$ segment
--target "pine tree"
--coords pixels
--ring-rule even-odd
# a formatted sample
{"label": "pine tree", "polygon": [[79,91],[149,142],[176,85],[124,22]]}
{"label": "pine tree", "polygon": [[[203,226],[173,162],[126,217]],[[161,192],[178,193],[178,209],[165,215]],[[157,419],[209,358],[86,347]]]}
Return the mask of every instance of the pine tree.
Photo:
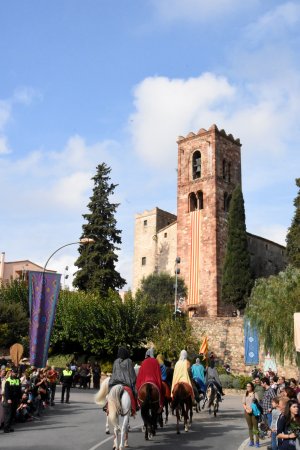
{"label": "pine tree", "polygon": [[88,222],[82,226],[83,231],[82,237],[89,237],[94,239],[94,243],[86,245],[80,245],[79,250],[80,255],[75,264],[80,269],[76,272],[73,284],[81,290],[88,291],[94,290],[98,292],[103,296],[107,295],[109,289],[118,289],[123,287],[126,282],[115,269],[115,265],[118,259],[116,252],[119,248],[116,246],[121,244],[120,230],[116,229],[116,222],[115,215],[118,204],[110,202],[110,197],[114,192],[117,185],[110,183],[110,175],[111,169],[104,163],[98,165],[96,174],[92,179],[94,183],[93,193],[91,197],[88,206],[90,213],[83,214],[83,218]]}
{"label": "pine tree", "polygon": [[[287,244],[286,251],[287,249],[288,262],[295,267],[300,268],[300,189],[299,189],[298,194],[294,201],[294,205],[296,209],[295,214],[290,227],[289,228],[286,240]],[[299,177],[296,181],[297,187],[300,188],[300,179]]]}
{"label": "pine tree", "polygon": [[239,184],[233,192],[228,215],[228,237],[223,269],[222,288],[222,298],[225,303],[232,304],[238,309],[242,309],[246,306],[247,300],[250,294],[253,283],[250,266],[250,255],[248,250],[248,246],[245,219],[244,198]]}

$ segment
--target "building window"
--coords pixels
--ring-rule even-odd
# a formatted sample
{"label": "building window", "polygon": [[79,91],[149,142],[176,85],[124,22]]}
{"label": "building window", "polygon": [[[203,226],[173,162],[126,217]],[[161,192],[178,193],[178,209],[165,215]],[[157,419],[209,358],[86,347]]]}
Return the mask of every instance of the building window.
{"label": "building window", "polygon": [[164,235],[164,238],[167,238],[167,233],[165,231]]}
{"label": "building window", "polygon": [[193,179],[196,179],[201,177],[201,155],[200,151],[195,151],[197,152],[194,152],[192,160],[192,167]]}
{"label": "building window", "polygon": [[228,163],[228,182],[231,182],[231,163]]}
{"label": "building window", "polygon": [[147,220],[144,220],[144,226],[147,226]]}
{"label": "building window", "polygon": [[145,266],[146,264],[146,257],[142,257],[142,266]]}
{"label": "building window", "polygon": [[197,193],[198,203],[198,209],[200,210],[204,208],[203,199],[203,193],[202,191],[198,191]]}
{"label": "building window", "polygon": [[192,212],[196,210],[197,208],[197,198],[195,194],[196,193],[191,193],[189,196],[189,212]]}
{"label": "building window", "polygon": [[225,159],[223,159],[223,179],[226,180],[227,178],[227,163]]}

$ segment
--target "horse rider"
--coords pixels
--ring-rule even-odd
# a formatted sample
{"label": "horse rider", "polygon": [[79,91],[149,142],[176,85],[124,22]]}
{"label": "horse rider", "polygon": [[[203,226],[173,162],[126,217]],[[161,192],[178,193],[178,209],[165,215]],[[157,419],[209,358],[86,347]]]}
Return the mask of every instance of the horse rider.
{"label": "horse rider", "polygon": [[136,378],[136,374],[134,368],[133,363],[129,356],[130,356],[128,350],[121,346],[118,350],[117,359],[114,361],[112,374],[109,381],[109,390],[114,386],[119,384],[123,385],[130,396],[131,400],[132,411],[132,415],[135,415],[136,409],[137,409],[136,400],[137,395],[135,390]]}
{"label": "horse rider", "polygon": [[164,397],[170,400],[171,396],[171,392],[170,387],[171,389],[170,377],[168,377],[168,369],[166,365],[165,364],[164,358],[162,354],[158,354],[156,358],[159,364],[161,372],[163,389],[164,393]]}
{"label": "horse rider", "polygon": [[149,348],[146,353],[144,361],[142,362],[137,378],[136,385],[137,393],[143,384],[147,383],[151,383],[155,385],[158,389],[160,394],[160,407],[163,408],[164,400],[164,393],[162,383],[162,378],[160,366],[158,362],[154,356],[154,352],[153,348]]}
{"label": "horse rider", "polygon": [[175,365],[172,383],[171,392],[172,397],[173,395],[175,386],[181,382],[188,384],[190,386],[193,403],[195,404],[195,399],[198,403],[200,401],[198,392],[195,386],[193,386],[189,372],[190,364],[187,358],[187,354],[186,350],[182,350],[180,354],[179,360],[177,361]]}
{"label": "horse rider", "polygon": [[199,358],[196,358],[196,362],[192,365],[191,370],[192,376],[196,384],[197,388],[199,387],[200,391],[204,393],[204,395],[206,391],[205,378],[205,370],[202,364],[201,363]]}
{"label": "horse rider", "polygon": [[220,398],[220,400],[222,400],[222,396],[225,395],[223,391],[222,386],[215,364],[214,358],[211,358],[206,373],[206,385],[208,386],[209,383],[213,383],[216,387],[218,391]]}

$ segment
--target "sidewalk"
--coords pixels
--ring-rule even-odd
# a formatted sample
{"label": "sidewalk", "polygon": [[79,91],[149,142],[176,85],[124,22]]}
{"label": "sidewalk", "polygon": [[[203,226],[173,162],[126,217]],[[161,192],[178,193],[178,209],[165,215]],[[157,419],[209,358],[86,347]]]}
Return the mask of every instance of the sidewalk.
{"label": "sidewalk", "polygon": [[[268,449],[267,448],[267,446],[271,446],[271,441],[268,437],[260,441],[260,448],[264,450]],[[239,450],[247,450],[251,448],[255,449],[257,447],[249,447],[249,438],[244,441],[243,442],[238,449]]]}

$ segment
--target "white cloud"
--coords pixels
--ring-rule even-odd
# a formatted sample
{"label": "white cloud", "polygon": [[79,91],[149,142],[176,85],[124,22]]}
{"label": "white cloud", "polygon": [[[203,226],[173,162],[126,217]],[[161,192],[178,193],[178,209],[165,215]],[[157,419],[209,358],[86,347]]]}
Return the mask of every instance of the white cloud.
{"label": "white cloud", "polygon": [[268,42],[272,38],[279,37],[281,40],[283,37],[288,38],[288,31],[298,30],[300,19],[300,3],[288,2],[280,5],[269,11],[265,14],[258,18],[256,22],[251,24],[247,27],[246,36],[254,42],[258,42],[263,40]]}
{"label": "white cloud", "polygon": [[4,136],[0,136],[0,155],[7,154],[11,152],[10,148],[9,147],[7,142],[7,138]]}
{"label": "white cloud", "polygon": [[210,124],[215,120],[214,110],[218,109],[221,115],[224,103],[234,96],[235,90],[224,77],[218,77],[213,74],[205,73],[197,78],[185,79],[169,79],[165,77],[154,77],[143,80],[134,90],[136,112],[131,115],[130,124],[134,145],[137,153],[147,162],[157,167],[166,168],[170,162],[170,158],[175,162],[177,149],[176,140],[176,135],[186,133],[194,129],[198,132],[199,124],[203,125],[204,121]]}
{"label": "white cloud", "polygon": [[[186,20],[195,22],[196,21],[204,22],[208,19],[215,19],[219,16],[223,17],[236,12],[242,9],[246,6],[239,0],[183,0],[152,0],[152,3],[156,9],[160,17],[165,21]],[[252,0],[251,5],[253,8],[258,2],[258,0]]]}
{"label": "white cloud", "polygon": [[25,105],[29,105],[36,99],[40,100],[42,99],[42,95],[41,94],[38,90],[28,86],[24,86],[22,87],[18,87],[14,92],[11,101],[15,103],[20,103]]}
{"label": "white cloud", "polygon": [[2,131],[6,125],[10,118],[11,114],[11,107],[9,103],[5,101],[1,100],[0,101],[0,131]]}

